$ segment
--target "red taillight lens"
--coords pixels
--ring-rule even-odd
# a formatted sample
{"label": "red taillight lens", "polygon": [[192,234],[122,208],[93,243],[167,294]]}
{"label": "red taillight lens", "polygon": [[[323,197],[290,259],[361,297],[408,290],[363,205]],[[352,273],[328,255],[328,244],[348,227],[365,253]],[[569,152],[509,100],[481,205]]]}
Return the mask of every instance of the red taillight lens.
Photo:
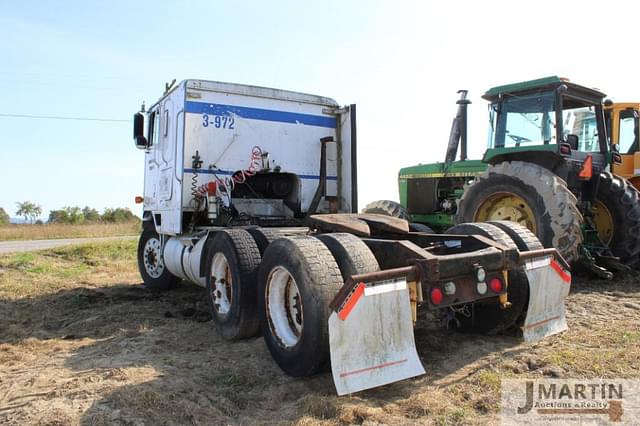
{"label": "red taillight lens", "polygon": [[439,288],[433,288],[430,293],[430,297],[431,301],[434,305],[438,305],[442,303],[443,297],[443,293],[441,289]]}
{"label": "red taillight lens", "polygon": [[144,199],[142,196],[136,196],[135,198],[135,202],[136,204],[140,204],[143,203]]}
{"label": "red taillight lens", "polygon": [[502,281],[498,278],[494,278],[490,280],[490,287],[491,291],[495,293],[499,293],[503,291],[503,285]]}

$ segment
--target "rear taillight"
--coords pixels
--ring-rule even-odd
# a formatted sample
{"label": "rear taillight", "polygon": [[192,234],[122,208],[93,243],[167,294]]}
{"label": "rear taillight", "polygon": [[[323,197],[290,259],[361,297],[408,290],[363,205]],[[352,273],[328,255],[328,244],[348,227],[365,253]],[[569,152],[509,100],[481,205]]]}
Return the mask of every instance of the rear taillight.
{"label": "rear taillight", "polygon": [[443,293],[441,289],[436,287],[431,290],[430,295],[430,299],[432,303],[432,304],[437,305],[441,304],[443,300]]}
{"label": "rear taillight", "polygon": [[490,281],[489,286],[492,292],[497,293],[499,293],[503,291],[503,281],[498,278],[492,278]]}
{"label": "rear taillight", "polygon": [[488,289],[487,286],[486,282],[482,281],[484,282],[478,282],[476,285],[477,294],[484,295],[486,294]]}

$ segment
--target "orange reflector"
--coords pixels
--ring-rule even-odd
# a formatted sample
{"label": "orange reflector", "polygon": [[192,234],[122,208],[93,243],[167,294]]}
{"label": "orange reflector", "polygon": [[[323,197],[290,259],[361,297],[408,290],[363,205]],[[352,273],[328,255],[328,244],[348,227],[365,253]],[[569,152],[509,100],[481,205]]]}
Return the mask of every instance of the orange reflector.
{"label": "orange reflector", "polygon": [[135,202],[136,204],[140,204],[143,203],[144,199],[144,197],[140,196],[136,196],[135,198]]}
{"label": "orange reflector", "polygon": [[578,175],[580,180],[588,180],[592,178],[592,161],[592,156],[588,155],[586,158],[581,171],[580,171]]}

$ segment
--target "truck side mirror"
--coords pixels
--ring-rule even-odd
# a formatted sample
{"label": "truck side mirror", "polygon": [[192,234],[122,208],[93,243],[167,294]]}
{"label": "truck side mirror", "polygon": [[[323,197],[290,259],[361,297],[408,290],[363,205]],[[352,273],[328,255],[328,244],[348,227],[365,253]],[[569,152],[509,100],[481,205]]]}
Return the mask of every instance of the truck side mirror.
{"label": "truck side mirror", "polygon": [[148,149],[148,141],[144,134],[144,115],[141,113],[135,113],[133,121],[133,135],[134,141],[136,148],[141,149]]}

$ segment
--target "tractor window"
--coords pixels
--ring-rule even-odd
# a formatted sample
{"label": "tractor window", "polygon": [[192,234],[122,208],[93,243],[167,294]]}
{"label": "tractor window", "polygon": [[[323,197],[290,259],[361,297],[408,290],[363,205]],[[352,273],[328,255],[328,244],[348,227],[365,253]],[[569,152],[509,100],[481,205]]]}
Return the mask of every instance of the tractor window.
{"label": "tractor window", "polygon": [[600,148],[598,136],[596,117],[594,108],[591,106],[575,106],[577,107],[563,109],[563,137],[568,134],[572,134],[578,136],[578,151],[585,152],[599,152]]}
{"label": "tractor window", "polygon": [[619,152],[623,154],[631,154],[638,151],[638,131],[637,127],[638,119],[638,112],[632,109],[620,111],[619,133],[619,137],[618,141],[619,145]]}
{"label": "tractor window", "polygon": [[492,104],[492,128],[495,132],[495,138],[490,135],[494,140],[489,143],[491,147],[516,147],[524,145],[535,145],[556,143],[555,118],[554,106],[555,96],[553,92],[532,95],[513,97],[505,99],[499,104]]}

